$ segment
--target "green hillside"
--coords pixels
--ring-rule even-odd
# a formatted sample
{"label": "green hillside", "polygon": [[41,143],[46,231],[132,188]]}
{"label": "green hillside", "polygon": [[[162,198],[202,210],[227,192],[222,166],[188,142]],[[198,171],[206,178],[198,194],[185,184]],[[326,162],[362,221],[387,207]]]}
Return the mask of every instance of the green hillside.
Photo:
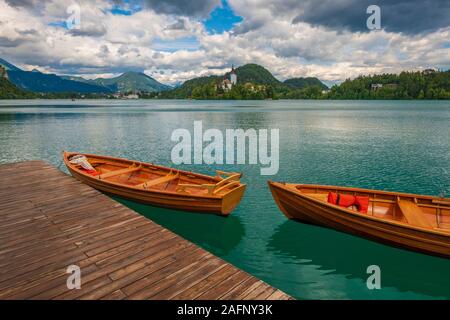
{"label": "green hillside", "polygon": [[[361,76],[352,80],[348,79],[339,85],[333,86],[326,98],[333,99],[450,99],[450,70],[448,71],[412,72],[402,72],[399,74],[388,74]],[[381,85],[377,88],[373,88],[372,85]]]}
{"label": "green hillside", "polygon": [[[226,93],[216,90],[217,86],[226,76],[229,80],[230,72],[220,76],[208,76],[195,78],[187,81],[179,87],[161,94],[160,98],[168,98],[183,99],[187,98],[204,99],[259,99],[270,98],[266,94],[273,95],[273,88],[281,88],[286,87],[271,74],[268,70],[261,66],[256,64],[246,64],[246,65],[236,68],[235,72],[237,76],[237,84],[231,92]],[[248,83],[254,85],[261,85],[265,86],[258,92],[254,90],[249,90]]]}
{"label": "green hillside", "polygon": [[297,78],[293,78],[285,80],[283,83],[288,86],[294,89],[303,89],[307,87],[317,86],[323,90],[327,90],[328,88],[326,85],[321,82],[318,78],[312,77],[308,77],[304,78],[301,77]]}
{"label": "green hillside", "polygon": [[192,93],[194,89],[206,85],[219,83],[223,78],[223,76],[208,76],[204,77],[200,77],[188,80],[178,87],[172,90],[164,92],[160,95],[161,98],[184,99],[192,97]]}
{"label": "green hillside", "polygon": [[13,84],[11,82],[4,78],[0,78],[0,99],[29,99],[34,98],[37,96],[35,94],[20,89]]}
{"label": "green hillside", "polygon": [[[255,84],[262,85],[279,85],[282,83],[274,77],[267,69],[259,65],[255,64],[247,64],[237,68],[235,70],[237,77],[237,84],[244,84],[248,82]],[[227,73],[226,76],[229,77],[229,73]]]}
{"label": "green hillside", "polygon": [[291,79],[287,81],[289,83],[283,83],[277,79],[265,68],[256,64],[247,64],[237,68],[236,67],[235,72],[237,76],[237,84],[229,91],[224,92],[218,85],[223,81],[224,77],[230,79],[230,72],[220,76],[199,77],[186,81],[183,85],[179,87],[161,94],[159,98],[168,98],[183,99],[187,98],[200,99],[258,99],[289,98],[302,97],[311,95],[309,91],[305,93],[301,90],[313,87],[320,92],[324,89],[329,89],[321,82],[316,78],[304,78]]}

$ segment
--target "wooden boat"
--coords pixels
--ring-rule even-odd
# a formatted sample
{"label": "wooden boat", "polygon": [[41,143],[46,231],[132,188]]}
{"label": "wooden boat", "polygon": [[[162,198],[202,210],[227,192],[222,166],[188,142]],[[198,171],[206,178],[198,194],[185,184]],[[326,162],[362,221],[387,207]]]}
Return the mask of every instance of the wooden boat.
{"label": "wooden boat", "polygon": [[[245,191],[245,184],[240,183],[241,173],[229,173],[217,170],[217,176],[213,177],[201,174],[178,170],[152,164],[105,156],[68,152],[64,152],[63,156],[64,162],[73,177],[105,193],[156,206],[180,210],[209,213],[213,213],[226,216],[238,205]],[[95,175],[86,171],[82,166],[69,162],[76,155],[84,155],[95,170]]]}
{"label": "wooden boat", "polygon": [[[275,200],[280,209],[288,218],[331,228],[387,244],[429,254],[450,258],[450,198],[442,198],[430,196],[343,187],[316,185],[283,183],[269,181],[268,183]],[[345,208],[328,202],[328,196],[330,192],[342,195],[365,196],[370,198],[367,213],[362,213],[351,207]]]}

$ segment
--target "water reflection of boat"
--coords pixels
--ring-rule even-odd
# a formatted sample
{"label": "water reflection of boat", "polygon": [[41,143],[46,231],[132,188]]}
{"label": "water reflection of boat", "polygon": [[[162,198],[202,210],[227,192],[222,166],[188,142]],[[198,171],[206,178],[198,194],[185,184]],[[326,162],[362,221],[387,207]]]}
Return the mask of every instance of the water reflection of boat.
{"label": "water reflection of boat", "polygon": [[357,278],[364,282],[368,279],[367,267],[371,265],[378,265],[381,270],[381,281],[382,287],[393,287],[400,291],[410,291],[436,297],[450,298],[450,278],[448,274],[450,267],[450,260],[411,252],[387,246],[336,231],[311,225],[295,223],[294,221],[287,221],[278,227],[268,243],[268,250],[289,263],[296,264],[318,265],[325,270],[334,270],[333,273],[344,275],[350,278]]}
{"label": "water reflection of boat", "polygon": [[130,208],[183,237],[201,246],[211,252],[219,256],[225,256],[238,245],[245,234],[245,230],[240,218],[237,216],[231,215],[224,219],[223,217],[212,215],[206,215],[199,213],[191,213],[187,214],[179,211],[148,206],[119,198],[114,198],[118,201]]}

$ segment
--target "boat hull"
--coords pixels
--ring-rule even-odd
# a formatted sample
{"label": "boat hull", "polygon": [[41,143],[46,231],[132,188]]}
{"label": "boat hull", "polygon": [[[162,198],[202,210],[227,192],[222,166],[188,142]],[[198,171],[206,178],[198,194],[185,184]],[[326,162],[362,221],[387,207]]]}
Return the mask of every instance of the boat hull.
{"label": "boat hull", "polygon": [[98,179],[94,177],[84,174],[73,168],[66,162],[66,166],[73,177],[82,182],[104,193],[126,199],[153,206],[171,209],[194,212],[215,214],[223,216],[228,216],[235,208],[239,203],[245,191],[245,185],[241,185],[222,197],[206,197],[192,196],[188,194],[168,193],[155,190],[140,190],[121,185],[108,183],[107,181]]}
{"label": "boat hull", "polygon": [[366,216],[355,214],[347,214],[345,211],[338,208],[333,208],[327,204],[295,192],[286,187],[281,183],[269,182],[269,186],[275,201],[280,209],[287,218],[334,229],[351,234],[386,244],[415,251],[447,258],[450,258],[450,237],[442,234],[432,233],[421,230],[399,225],[392,224],[378,219],[371,219]]}

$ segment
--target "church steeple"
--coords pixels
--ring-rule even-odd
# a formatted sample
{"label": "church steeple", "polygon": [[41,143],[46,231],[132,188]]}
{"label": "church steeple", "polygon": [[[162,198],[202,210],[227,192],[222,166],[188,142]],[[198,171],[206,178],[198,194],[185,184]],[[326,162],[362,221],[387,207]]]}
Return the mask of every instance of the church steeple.
{"label": "church steeple", "polygon": [[234,67],[234,65],[232,65],[232,68],[230,74],[230,80],[232,84],[232,85],[236,85],[237,83],[237,77]]}

